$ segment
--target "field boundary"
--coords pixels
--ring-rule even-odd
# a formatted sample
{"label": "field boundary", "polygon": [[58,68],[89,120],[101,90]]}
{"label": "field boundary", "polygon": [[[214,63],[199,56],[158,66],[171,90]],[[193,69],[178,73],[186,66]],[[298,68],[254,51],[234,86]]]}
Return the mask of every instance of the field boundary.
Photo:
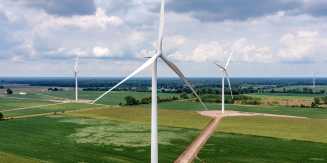
{"label": "field boundary", "polygon": [[196,156],[197,159],[197,154],[203,146],[214,131],[215,127],[216,128],[223,117],[216,117],[202,132],[188,147],[176,160],[174,163],[188,163],[192,161]]}

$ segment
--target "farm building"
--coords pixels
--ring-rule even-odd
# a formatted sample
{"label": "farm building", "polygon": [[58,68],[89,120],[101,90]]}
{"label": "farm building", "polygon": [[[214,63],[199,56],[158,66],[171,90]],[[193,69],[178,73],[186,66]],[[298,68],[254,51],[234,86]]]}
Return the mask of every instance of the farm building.
{"label": "farm building", "polygon": [[19,94],[22,95],[26,95],[28,93],[24,92],[20,92]]}

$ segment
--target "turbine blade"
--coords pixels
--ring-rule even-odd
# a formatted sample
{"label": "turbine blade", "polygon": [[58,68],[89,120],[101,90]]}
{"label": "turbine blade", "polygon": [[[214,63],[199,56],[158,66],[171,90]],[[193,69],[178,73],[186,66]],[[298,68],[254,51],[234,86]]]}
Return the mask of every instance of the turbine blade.
{"label": "turbine blade", "polygon": [[155,55],[150,59],[146,62],[140,67],[130,75],[116,85],[106,92],[99,97],[90,104],[93,104],[94,103],[108,93],[121,84],[133,76],[147,67],[153,63],[153,62],[162,54],[158,53]]}
{"label": "turbine blade", "polygon": [[225,68],[226,69],[229,63],[231,57],[233,53],[234,49],[233,49],[228,60],[226,65]]}
{"label": "turbine blade", "polygon": [[78,62],[78,58],[79,56],[78,54],[76,63],[75,67],[75,71],[76,71]]}
{"label": "turbine blade", "polygon": [[224,70],[226,69],[224,68],[223,67],[219,65],[214,62],[213,63],[218,66]]}
{"label": "turbine blade", "polygon": [[63,74],[64,75],[68,73],[73,72],[75,71],[70,71]]}
{"label": "turbine blade", "polygon": [[161,2],[161,5],[160,16],[159,29],[158,44],[158,52],[162,52],[162,41],[164,29],[164,7],[165,1],[163,0]]}
{"label": "turbine blade", "polygon": [[208,111],[208,110],[200,98],[194,90],[190,84],[179,69],[171,62],[162,55],[160,56],[167,65],[180,77],[193,92],[202,104],[207,111]]}
{"label": "turbine blade", "polygon": [[233,96],[231,87],[229,77],[226,70],[225,71],[225,72],[228,82],[231,94],[233,100]]}

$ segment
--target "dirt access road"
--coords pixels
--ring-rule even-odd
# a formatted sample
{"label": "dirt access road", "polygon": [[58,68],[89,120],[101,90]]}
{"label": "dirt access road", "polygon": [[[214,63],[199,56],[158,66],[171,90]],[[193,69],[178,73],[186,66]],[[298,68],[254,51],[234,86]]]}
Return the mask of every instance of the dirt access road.
{"label": "dirt access road", "polygon": [[308,118],[306,117],[289,116],[285,115],[268,114],[260,113],[250,113],[244,112],[246,113],[241,113],[237,111],[228,111],[224,114],[221,113],[221,111],[199,111],[198,113],[204,116],[206,116],[214,118],[214,119],[203,131],[190,145],[176,160],[175,163],[188,163],[192,162],[194,158],[196,158],[200,160],[197,156],[197,154],[200,150],[202,147],[210,137],[214,130],[218,125],[222,118],[228,116],[254,116],[258,115],[265,116],[288,117],[295,118]]}

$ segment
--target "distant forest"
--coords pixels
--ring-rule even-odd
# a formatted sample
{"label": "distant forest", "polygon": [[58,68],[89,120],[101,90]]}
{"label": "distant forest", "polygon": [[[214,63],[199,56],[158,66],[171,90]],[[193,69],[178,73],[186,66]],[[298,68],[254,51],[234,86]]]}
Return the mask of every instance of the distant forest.
{"label": "distant forest", "polygon": [[[230,78],[231,82],[231,86],[234,88],[246,87],[265,86],[273,86],[277,88],[281,87],[290,86],[305,85],[312,86],[312,78]],[[33,77],[0,77],[0,85],[5,84],[28,84],[31,86],[38,86],[61,87],[75,87],[75,79],[70,77],[62,78],[45,78]],[[80,77],[78,80],[78,85],[82,88],[111,87],[115,85],[120,82],[124,78],[103,78]],[[197,88],[210,88],[221,87],[221,78],[187,78],[191,85],[193,85]],[[180,78],[176,77],[171,77],[167,78],[159,77],[158,80],[158,88],[173,89],[183,88],[185,84]],[[140,89],[144,88],[151,87],[151,77],[138,78],[131,78],[124,83],[118,88],[130,88],[134,87]],[[327,85],[327,78],[316,78],[316,85]],[[225,79],[225,87],[228,87],[227,79]]]}

